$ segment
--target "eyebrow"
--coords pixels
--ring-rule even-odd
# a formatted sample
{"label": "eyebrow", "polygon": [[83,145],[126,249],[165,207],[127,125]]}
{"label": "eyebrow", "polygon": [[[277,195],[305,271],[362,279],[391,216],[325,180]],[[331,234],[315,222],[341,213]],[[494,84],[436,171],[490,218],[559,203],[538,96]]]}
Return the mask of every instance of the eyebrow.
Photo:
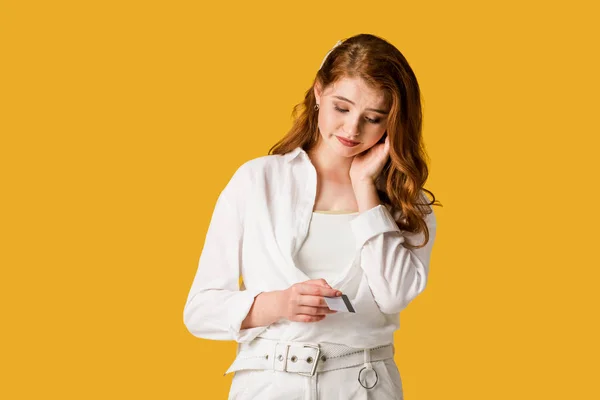
{"label": "eyebrow", "polygon": [[[388,112],[384,110],[371,108],[366,109],[380,114],[387,115],[388,115]],[[355,105],[355,103],[348,99],[342,96],[338,96],[336,95],[332,97],[334,97],[339,99],[350,103],[353,105]]]}

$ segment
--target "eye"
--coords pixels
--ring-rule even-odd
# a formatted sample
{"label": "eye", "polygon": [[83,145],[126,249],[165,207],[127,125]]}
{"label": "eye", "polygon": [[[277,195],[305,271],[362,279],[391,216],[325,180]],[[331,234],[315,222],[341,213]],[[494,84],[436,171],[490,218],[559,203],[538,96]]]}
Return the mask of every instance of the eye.
{"label": "eye", "polygon": [[[381,120],[379,119],[374,119],[366,118],[367,121],[372,124],[379,124]],[[348,112],[348,110],[339,108],[338,106],[334,105],[335,110],[339,112],[344,113]]]}

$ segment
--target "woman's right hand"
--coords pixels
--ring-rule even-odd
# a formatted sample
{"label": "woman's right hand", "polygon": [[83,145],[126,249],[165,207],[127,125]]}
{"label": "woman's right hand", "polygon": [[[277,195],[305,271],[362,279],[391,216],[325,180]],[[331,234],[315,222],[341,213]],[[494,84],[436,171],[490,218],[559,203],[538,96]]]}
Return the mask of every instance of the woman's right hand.
{"label": "woman's right hand", "polygon": [[323,279],[314,279],[297,283],[280,292],[281,313],[282,317],[291,321],[300,322],[315,322],[323,320],[329,314],[337,312],[329,309],[323,297],[333,297],[342,296],[341,292],[333,288]]}

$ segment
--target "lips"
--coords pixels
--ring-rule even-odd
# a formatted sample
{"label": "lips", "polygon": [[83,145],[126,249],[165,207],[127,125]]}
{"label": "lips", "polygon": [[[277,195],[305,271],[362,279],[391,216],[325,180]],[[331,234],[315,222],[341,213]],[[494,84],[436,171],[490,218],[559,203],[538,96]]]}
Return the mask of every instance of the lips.
{"label": "lips", "polygon": [[361,143],[350,140],[337,136],[335,137],[344,145],[348,147],[353,147]]}

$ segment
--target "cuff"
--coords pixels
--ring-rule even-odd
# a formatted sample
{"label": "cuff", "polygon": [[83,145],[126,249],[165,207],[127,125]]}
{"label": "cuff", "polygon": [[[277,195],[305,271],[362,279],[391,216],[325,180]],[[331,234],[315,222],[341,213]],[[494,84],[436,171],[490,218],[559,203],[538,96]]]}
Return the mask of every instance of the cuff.
{"label": "cuff", "polygon": [[233,310],[229,310],[231,314],[229,330],[232,335],[234,340],[239,343],[249,342],[259,335],[261,333],[267,329],[267,326],[256,327],[245,329],[240,329],[243,321],[248,314],[254,302],[255,297],[264,291],[258,290],[247,290],[240,291],[238,302]]}
{"label": "cuff", "polygon": [[359,249],[371,238],[382,233],[396,231],[401,232],[393,217],[385,205],[381,204],[361,213],[353,219],[350,222],[351,229],[355,238],[357,249]]}

